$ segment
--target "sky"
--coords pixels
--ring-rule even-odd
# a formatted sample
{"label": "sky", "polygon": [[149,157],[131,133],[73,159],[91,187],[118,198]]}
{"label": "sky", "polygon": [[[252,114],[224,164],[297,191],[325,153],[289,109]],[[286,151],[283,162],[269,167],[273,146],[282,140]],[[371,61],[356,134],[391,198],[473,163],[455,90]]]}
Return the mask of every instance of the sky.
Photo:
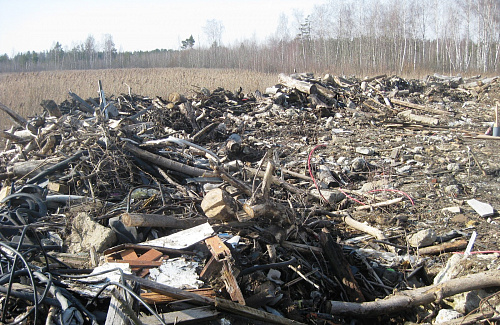
{"label": "sky", "polygon": [[157,49],[179,49],[182,41],[193,35],[196,45],[207,45],[207,37],[203,30],[208,20],[214,19],[222,22],[224,29],[221,42],[225,45],[232,45],[251,38],[261,42],[275,32],[278,24],[280,13],[288,16],[289,25],[294,19],[294,12],[300,12],[305,16],[311,13],[315,5],[325,4],[327,0],[169,0],[12,0],[0,0],[0,54],[13,55],[30,51],[49,51],[58,41],[66,51],[72,49],[75,45],[83,43],[89,35],[93,36],[98,44],[102,43],[105,34],[111,35],[118,51],[145,51]]}

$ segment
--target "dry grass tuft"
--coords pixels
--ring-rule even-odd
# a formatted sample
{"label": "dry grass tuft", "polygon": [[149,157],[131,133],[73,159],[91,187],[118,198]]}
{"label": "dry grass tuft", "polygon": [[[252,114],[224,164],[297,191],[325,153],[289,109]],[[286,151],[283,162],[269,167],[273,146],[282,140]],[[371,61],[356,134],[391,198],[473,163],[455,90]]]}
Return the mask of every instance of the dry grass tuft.
{"label": "dry grass tuft", "polygon": [[[40,104],[42,100],[51,99],[59,103],[69,98],[68,90],[71,90],[83,98],[98,97],[98,80],[102,81],[103,87],[107,96],[128,93],[127,83],[132,89],[132,93],[150,97],[160,96],[167,99],[170,92],[177,92],[188,96],[201,87],[205,87],[211,90],[220,87],[233,91],[241,86],[246,94],[257,90],[263,91],[267,87],[274,85],[277,81],[277,75],[267,74],[245,70],[223,69],[197,69],[175,68],[163,68],[161,69],[118,69],[106,70],[54,71],[0,74],[0,102],[17,112],[24,117],[33,116],[42,112]],[[12,124],[7,114],[0,112],[0,129],[9,128]]]}

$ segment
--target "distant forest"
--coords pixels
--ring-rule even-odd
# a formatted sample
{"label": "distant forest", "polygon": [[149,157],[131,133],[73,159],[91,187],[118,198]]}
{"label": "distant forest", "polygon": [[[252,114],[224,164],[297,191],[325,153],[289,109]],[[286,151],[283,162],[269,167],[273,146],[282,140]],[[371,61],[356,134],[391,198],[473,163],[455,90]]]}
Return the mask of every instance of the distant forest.
{"label": "distant forest", "polygon": [[276,31],[264,42],[246,40],[237,44],[225,45],[220,40],[225,28],[220,21],[208,20],[204,28],[207,46],[200,46],[192,36],[187,37],[176,49],[158,49],[153,51],[123,52],[116,50],[112,35],[106,35],[99,45],[91,34],[83,43],[69,49],[56,41],[52,49],[42,52],[19,53],[12,57],[0,54],[0,72],[13,72],[79,69],[143,68],[167,67],[246,69],[269,73],[298,71],[325,72],[340,74],[369,74],[383,72],[409,75],[430,72],[451,74],[464,73],[479,73],[498,74],[500,67],[500,0],[335,0],[314,8],[313,13],[306,17],[298,11],[291,17],[281,14]]}

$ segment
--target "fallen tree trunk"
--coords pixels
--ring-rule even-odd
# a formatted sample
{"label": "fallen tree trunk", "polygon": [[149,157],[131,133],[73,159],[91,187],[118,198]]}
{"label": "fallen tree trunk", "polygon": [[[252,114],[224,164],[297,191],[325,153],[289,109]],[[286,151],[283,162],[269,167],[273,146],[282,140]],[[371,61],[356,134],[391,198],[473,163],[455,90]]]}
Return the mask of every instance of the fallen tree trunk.
{"label": "fallen tree trunk", "polygon": [[167,158],[163,157],[142,149],[132,144],[125,142],[123,145],[123,149],[130,152],[138,157],[162,167],[179,172],[186,174],[186,175],[198,177],[198,176],[211,177],[215,176],[213,172],[184,164]]}
{"label": "fallen tree trunk", "polygon": [[448,242],[437,245],[425,247],[418,250],[419,255],[434,255],[441,254],[445,252],[457,251],[466,248],[468,243],[468,240],[462,239],[464,240],[459,240],[452,242]]}
{"label": "fallen tree trunk", "polygon": [[397,105],[415,109],[427,112],[433,114],[447,115],[449,112],[437,109],[431,108],[425,106],[412,103],[394,98],[393,99],[392,97],[391,102]]}
{"label": "fallen tree trunk", "polygon": [[0,109],[9,115],[14,122],[21,126],[26,128],[30,131],[35,134],[37,134],[37,128],[32,125],[24,118],[8,107],[1,103],[0,104]]}
{"label": "fallen tree trunk", "polygon": [[291,77],[284,74],[280,74],[279,77],[279,82],[284,85],[290,88],[294,88],[302,92],[310,95],[311,94],[317,93],[317,89],[316,85],[313,84],[308,82],[295,79],[291,78]]}
{"label": "fallen tree trunk", "polygon": [[454,279],[435,285],[428,286],[406,291],[401,291],[394,295],[382,300],[359,303],[335,301],[330,301],[327,308],[332,315],[348,315],[362,317],[369,317],[384,314],[390,314],[421,305],[428,304],[432,302],[439,301],[444,298],[464,292],[490,287],[500,286],[500,270],[494,270],[470,275]]}

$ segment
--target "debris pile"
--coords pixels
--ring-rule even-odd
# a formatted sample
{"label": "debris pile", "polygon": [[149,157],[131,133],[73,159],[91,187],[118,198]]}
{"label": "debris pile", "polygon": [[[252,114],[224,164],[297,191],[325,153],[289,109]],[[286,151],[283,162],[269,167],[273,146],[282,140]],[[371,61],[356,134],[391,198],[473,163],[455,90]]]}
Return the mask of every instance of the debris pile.
{"label": "debris pile", "polygon": [[382,324],[425,323],[467,324],[500,318],[500,252],[498,248],[500,192],[499,138],[494,132],[498,125],[496,101],[500,99],[499,78],[430,76],[421,81],[385,75],[362,79],[326,75],[320,79],[311,74],[280,75],[277,85],[250,94],[222,89],[197,89],[190,98],[173,92],[167,98],[145,98],[131,93],[107,97],[99,81],[99,97],[85,100],[72,91],[65,102],[42,101],[43,113],[27,120],[0,103],[0,107],[16,124],[0,134],[6,144],[0,158],[1,306],[0,322],[35,324],[179,324],[187,322],[214,324],[345,324],[358,321]]}

